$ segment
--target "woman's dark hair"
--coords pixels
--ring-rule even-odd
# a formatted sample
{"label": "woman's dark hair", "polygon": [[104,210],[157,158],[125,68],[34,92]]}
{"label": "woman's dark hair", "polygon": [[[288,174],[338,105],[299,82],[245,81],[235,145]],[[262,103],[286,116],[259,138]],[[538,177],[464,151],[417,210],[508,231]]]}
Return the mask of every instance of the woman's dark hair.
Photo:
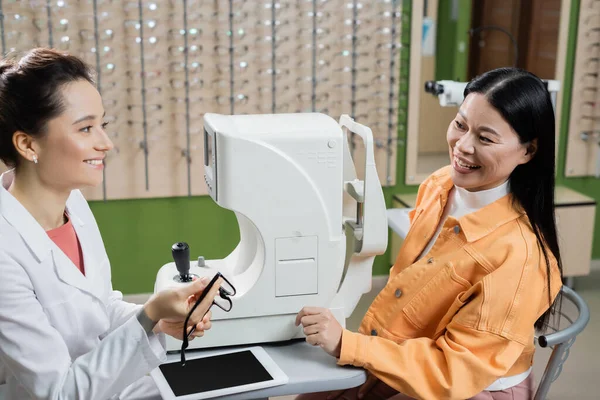
{"label": "woman's dark hair", "polygon": [[503,117],[517,133],[522,144],[528,144],[537,139],[536,153],[528,163],[517,166],[510,176],[510,190],[513,196],[514,206],[523,208],[526,213],[543,254],[547,269],[549,309],[536,321],[535,328],[543,332],[548,325],[551,316],[560,306],[560,293],[552,303],[550,291],[551,264],[547,253],[549,249],[557,262],[562,280],[562,264],[558,242],[555,220],[554,195],[555,179],[555,118],[550,95],[543,81],[531,73],[517,68],[500,68],[485,73],[472,80],[464,90],[464,97],[471,93],[479,93],[485,96],[488,101]]}
{"label": "woman's dark hair", "polygon": [[60,89],[65,84],[80,80],[85,80],[93,84],[93,71],[79,58],[52,49],[36,48],[27,52],[19,59],[11,58],[0,61],[0,158],[7,166],[16,167],[19,163],[19,155],[12,141],[13,136],[16,131],[21,131],[35,137],[43,136],[46,132],[48,121],[60,115],[65,110],[65,104]]}

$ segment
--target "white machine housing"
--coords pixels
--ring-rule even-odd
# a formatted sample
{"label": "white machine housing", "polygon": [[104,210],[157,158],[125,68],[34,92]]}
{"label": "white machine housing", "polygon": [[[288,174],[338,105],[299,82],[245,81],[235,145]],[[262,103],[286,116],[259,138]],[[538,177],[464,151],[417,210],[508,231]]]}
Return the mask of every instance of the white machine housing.
{"label": "white machine housing", "polygon": [[[328,307],[343,326],[363,294],[371,289],[372,264],[375,256],[385,252],[388,233],[385,202],[375,165],[372,131],[343,114],[339,123],[324,114],[303,113],[299,114],[233,115],[205,114],[205,176],[209,194],[217,204],[236,213],[240,231],[240,243],[226,258],[191,263],[190,274],[212,277],[219,270],[235,287],[238,293],[232,298],[233,306],[229,313],[212,306],[213,327],[203,338],[190,342],[189,348],[199,348],[280,341],[303,337],[302,328],[295,326],[295,316],[305,306]],[[348,144],[347,130],[363,138],[365,147],[364,180],[358,180]],[[158,273],[154,291],[181,284],[177,280],[178,272],[174,262],[164,265]],[[167,351],[179,351],[182,344],[179,340],[167,337]]]}

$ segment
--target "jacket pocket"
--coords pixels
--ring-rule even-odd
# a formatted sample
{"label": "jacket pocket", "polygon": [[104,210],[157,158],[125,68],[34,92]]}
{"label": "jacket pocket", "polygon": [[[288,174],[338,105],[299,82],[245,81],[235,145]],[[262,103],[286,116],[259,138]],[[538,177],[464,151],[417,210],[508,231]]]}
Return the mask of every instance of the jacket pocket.
{"label": "jacket pocket", "polygon": [[472,286],[468,281],[457,274],[452,263],[448,263],[425,284],[406,305],[403,310],[406,317],[420,332],[422,336],[433,337],[433,334],[440,329],[439,325],[443,320],[447,319],[450,312],[454,309],[458,310],[463,304],[460,295]]}
{"label": "jacket pocket", "polygon": [[463,291],[456,297],[450,307],[440,321],[437,326],[434,333],[433,338],[435,340],[442,335],[445,331],[448,325],[461,308],[466,304],[466,299],[463,299],[465,295],[469,293],[467,291]]}

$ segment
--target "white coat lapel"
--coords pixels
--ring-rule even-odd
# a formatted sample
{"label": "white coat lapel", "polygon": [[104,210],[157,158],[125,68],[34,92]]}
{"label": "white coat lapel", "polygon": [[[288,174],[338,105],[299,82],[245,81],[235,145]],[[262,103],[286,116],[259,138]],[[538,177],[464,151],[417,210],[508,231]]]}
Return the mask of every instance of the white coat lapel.
{"label": "white coat lapel", "polygon": [[99,295],[100,288],[93,285],[94,280],[92,276],[94,270],[92,261],[94,258],[93,254],[90,254],[87,247],[84,233],[86,231],[79,224],[75,223],[74,219],[70,213],[71,220],[82,248],[82,252],[84,259],[84,267],[85,275],[81,273],[77,266],[73,262],[54,242],[51,242],[51,250],[56,271],[59,278],[64,282],[81,290],[86,292],[95,297],[101,299]]}
{"label": "white coat lapel", "polygon": [[[86,285],[88,286],[86,290],[96,297],[102,300],[103,289],[101,285],[97,283],[102,281],[97,275],[101,273],[99,264],[103,259],[103,255],[98,253],[94,244],[93,232],[90,231],[90,226],[87,226],[76,214],[72,209],[68,207],[69,203],[67,201],[67,207],[70,219],[77,235],[82,250],[84,265],[85,277]],[[82,278],[83,276],[80,271],[75,268],[75,272],[79,274]],[[91,282],[96,282],[96,285],[92,285]]]}
{"label": "white coat lapel", "polygon": [[90,294],[96,297],[96,295],[92,287],[91,281],[83,275],[70,259],[58,246],[54,245],[52,249],[52,254],[55,267],[59,279],[66,283]]}

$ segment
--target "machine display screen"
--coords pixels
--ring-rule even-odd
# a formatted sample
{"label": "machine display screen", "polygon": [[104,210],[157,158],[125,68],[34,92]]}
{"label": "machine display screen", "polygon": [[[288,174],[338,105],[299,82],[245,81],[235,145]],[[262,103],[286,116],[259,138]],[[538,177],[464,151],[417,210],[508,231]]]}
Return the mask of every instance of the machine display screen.
{"label": "machine display screen", "polygon": [[178,362],[163,364],[159,367],[175,396],[182,396],[255,383],[273,380],[273,378],[250,350],[208,357],[187,360],[184,367]]}
{"label": "machine display screen", "polygon": [[204,132],[204,154],[205,166],[209,166],[212,164],[213,156],[213,136],[209,134],[205,127]]}

